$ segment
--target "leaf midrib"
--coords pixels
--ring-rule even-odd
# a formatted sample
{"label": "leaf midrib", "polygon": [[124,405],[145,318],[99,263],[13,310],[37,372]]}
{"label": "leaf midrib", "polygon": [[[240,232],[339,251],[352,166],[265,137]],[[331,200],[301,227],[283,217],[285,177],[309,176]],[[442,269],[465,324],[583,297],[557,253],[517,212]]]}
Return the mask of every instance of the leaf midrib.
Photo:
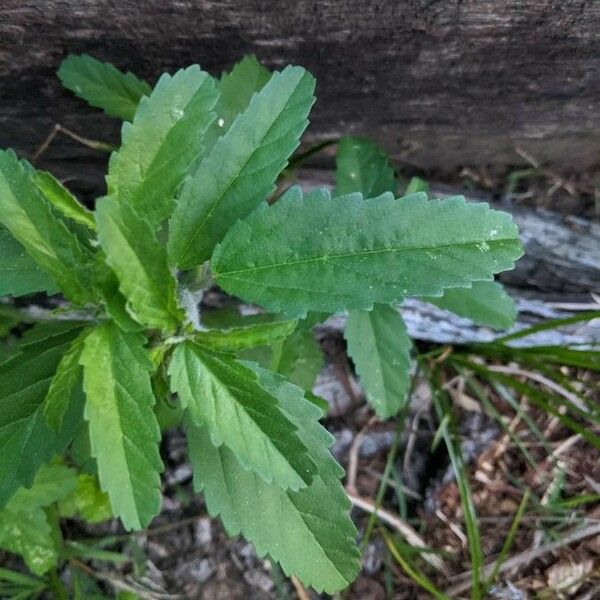
{"label": "leaf midrib", "polygon": [[[275,124],[288,107],[288,103],[296,92],[300,84],[305,79],[305,73],[300,78],[287,98],[282,110],[279,111],[258,143],[241,166],[227,183],[223,190],[199,224],[194,229],[178,258],[181,260],[185,259],[190,249],[194,246],[196,241],[203,230],[204,225],[210,218],[219,205],[223,198],[230,189],[241,173],[261,147],[264,141],[271,132]],[[219,138],[216,144],[223,144],[222,140],[226,139],[227,133],[231,132],[237,121],[244,115],[246,111],[244,111],[235,118],[225,135]],[[256,98],[264,90],[264,86],[260,91],[255,93],[252,99]],[[215,145],[206,160],[208,162],[214,151]]]}
{"label": "leaf midrib", "polygon": [[[148,309],[152,309],[162,317],[168,317],[170,326],[177,322],[176,317],[171,313],[172,305],[169,292],[173,292],[172,279],[167,281],[168,290],[166,297],[159,280],[153,272],[153,265],[149,262],[142,260],[138,254],[138,249],[134,247],[122,230],[118,219],[111,214],[106,212],[121,239],[129,249],[136,263],[146,278],[147,287],[136,284],[135,278],[130,278],[128,285],[118,277],[119,285],[119,289],[129,301],[129,297],[125,289],[132,285],[151,294],[153,298],[158,299],[157,308],[144,301],[142,307],[145,315],[149,315]],[[117,261],[107,254],[107,261],[110,267],[116,270]],[[129,230],[124,214],[120,216],[125,226]],[[135,213],[136,217],[143,221],[144,219]]]}
{"label": "leaf midrib", "polygon": [[[236,413],[243,413],[261,433],[260,440],[265,449],[265,455],[271,467],[275,467],[272,463],[271,454],[276,454],[290,469],[299,480],[304,481],[296,466],[291,463],[289,459],[275,443],[273,439],[254,415],[259,414],[264,418],[265,414],[258,409],[250,407],[243,403],[234,392],[236,391],[244,393],[243,389],[232,388],[230,384],[217,374],[191,349],[192,354],[210,373],[220,387],[231,399],[231,405]],[[298,428],[292,421],[288,420],[292,428],[290,435],[295,435],[299,439]],[[287,418],[276,401],[272,403],[272,408],[278,409],[282,417]],[[245,434],[245,428],[238,414],[236,415],[240,430]],[[220,426],[215,424],[222,443],[225,443]],[[186,361],[186,378],[191,382],[188,361]],[[237,456],[232,450],[238,461],[242,464],[250,464]],[[274,476],[269,480],[263,475],[259,475],[266,481],[275,482]],[[192,387],[188,384],[188,389],[193,399]],[[208,419],[204,419],[210,433],[211,427],[208,423]],[[275,400],[275,396],[263,388],[263,392],[270,394]],[[216,415],[218,402],[214,402]],[[246,469],[255,472],[251,466]],[[271,470],[274,474],[277,469]],[[298,441],[303,444],[302,439]],[[246,439],[243,444],[246,445]]]}
{"label": "leaf midrib", "polygon": [[125,441],[128,436],[125,434],[125,430],[123,426],[123,419],[121,413],[121,404],[120,395],[118,390],[121,389],[126,391],[122,384],[117,380],[113,357],[113,353],[111,351],[110,364],[110,370],[112,383],[111,388],[113,392],[114,407],[116,411],[119,424],[119,428],[122,434],[119,438],[119,446],[121,449],[124,462],[126,466],[126,473],[130,495],[136,510],[136,514],[138,521],[140,521],[137,503],[135,496],[133,481],[129,467],[129,463]]}
{"label": "leaf midrib", "polygon": [[241,273],[247,273],[260,271],[274,268],[292,266],[317,262],[326,262],[331,259],[349,258],[390,253],[395,252],[422,251],[478,245],[485,242],[489,246],[507,242],[514,242],[518,243],[518,238],[498,238],[494,240],[484,240],[433,245],[426,245],[395,247],[333,254],[326,254],[307,258],[268,264],[259,266],[228,271],[224,271],[212,270],[215,277],[234,275]]}

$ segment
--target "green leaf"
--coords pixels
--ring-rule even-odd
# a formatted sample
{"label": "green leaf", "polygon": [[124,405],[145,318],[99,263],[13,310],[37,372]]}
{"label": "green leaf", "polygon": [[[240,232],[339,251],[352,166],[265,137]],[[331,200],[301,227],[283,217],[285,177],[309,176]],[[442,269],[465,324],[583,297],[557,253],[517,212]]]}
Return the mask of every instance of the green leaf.
{"label": "green leaf", "polygon": [[[20,312],[18,309],[11,310],[13,307],[4,305],[6,306],[0,306],[0,345],[7,341],[1,338],[5,338],[15,326],[21,323]],[[10,345],[13,340],[8,340]],[[9,310],[1,310],[8,308]]]}
{"label": "green leaf", "polygon": [[298,322],[294,320],[285,319],[275,315],[261,314],[244,317],[231,326],[223,329],[209,329],[198,332],[194,335],[194,340],[198,343],[213,350],[224,352],[234,352],[242,349],[268,345],[288,336],[296,329]]}
{"label": "green leaf", "polygon": [[309,311],[336,311],[353,308],[370,309],[374,303],[387,304],[400,301],[406,295],[440,295],[445,288],[467,286],[474,281],[491,279],[494,273],[513,268],[514,262],[522,253],[517,229],[508,214],[492,210],[485,203],[467,204],[462,196],[443,200],[428,200],[424,194],[411,195],[399,201],[389,193],[365,202],[359,193],[331,199],[327,190],[318,190],[303,197],[299,187],[290,189],[274,206],[263,204],[247,218],[235,224],[215,250],[210,264],[216,283],[228,292],[273,312],[282,311],[291,316],[300,316]]}
{"label": "green leaf", "polygon": [[355,545],[356,530],[348,515],[350,504],[338,480],[343,471],[333,460],[328,451],[333,439],[317,422],[322,412],[304,398],[302,390],[263,370],[258,370],[262,385],[279,397],[282,408],[297,427],[302,440],[310,450],[320,468],[309,487],[297,491],[285,490],[245,470],[232,451],[224,446],[217,448],[213,445],[208,429],[197,426],[188,418],[187,431],[190,458],[194,468],[194,482],[196,489],[204,491],[208,510],[212,516],[219,515],[230,535],[242,534],[254,544],[259,555],[268,554],[279,562],[287,575],[295,574],[307,585],[331,594],[347,586],[355,577],[359,568],[359,554]]}
{"label": "green leaf", "polygon": [[119,202],[109,197],[99,201],[96,210],[96,216],[99,238],[107,257],[107,262],[117,275],[121,292],[127,298],[129,310],[139,322],[149,327],[168,331],[176,329],[183,319],[183,314],[177,305],[176,284],[173,274],[169,270],[165,249],[158,241],[153,227],[143,218],[138,215],[129,204]]}
{"label": "green leaf", "polygon": [[429,184],[424,180],[418,177],[412,177],[407,186],[405,191],[405,195],[407,195],[419,192],[424,192],[429,193]]}
{"label": "green leaf", "polygon": [[96,476],[98,472],[97,463],[91,452],[91,448],[88,423],[82,419],[82,423],[76,433],[68,450],[68,456],[70,461],[77,466],[80,471]]}
{"label": "green leaf", "polygon": [[169,369],[172,392],[178,394],[182,406],[187,409],[193,421],[208,428],[214,443],[218,446],[225,444],[233,451],[244,468],[253,470],[267,482],[271,481],[283,487],[298,489],[310,483],[316,469],[304,446],[299,439],[294,426],[285,416],[280,408],[278,399],[260,385],[256,373],[239,361],[227,355],[220,355],[210,352],[191,342],[184,342],[176,348]]}
{"label": "green leaf", "polygon": [[128,121],[132,120],[139,102],[143,96],[150,94],[151,88],[146,82],[139,79],[130,72],[126,73],[121,72],[112,64],[99,61],[86,54],[78,55],[70,54],[62,63],[57,73],[64,86],[86,101],[92,106],[103,109],[108,115]]}
{"label": "green leaf", "polygon": [[58,548],[43,508],[64,497],[75,487],[76,480],[73,470],[60,465],[47,465],[39,471],[31,489],[20,488],[14,495],[4,509],[0,511],[0,547],[22,556],[30,570],[37,575],[42,575],[58,563]]}
{"label": "green leaf", "polygon": [[287,67],[284,71],[274,73],[269,82],[253,97],[245,111],[239,115],[226,133],[218,139],[209,155],[202,161],[194,176],[185,182],[170,223],[169,251],[172,263],[182,268],[190,268],[208,259],[214,247],[223,237],[232,224],[247,215],[274,191],[277,177],[286,164],[289,157],[298,145],[300,136],[308,124],[307,116],[314,101],[314,78],[300,67]]}
{"label": "green leaf", "polygon": [[190,169],[203,151],[202,137],[216,116],[212,110],[217,99],[217,93],[213,79],[195,65],[171,75],[163,74],[151,94],[141,100],[133,122],[122,124],[122,147],[110,157],[107,180],[108,194],[123,203],[130,203],[137,212],[156,226],[171,213],[175,192]]}
{"label": "green leaf", "polygon": [[84,414],[89,426],[92,455],[97,459],[99,478],[103,490],[108,493],[114,514],[120,518],[127,529],[138,529],[147,525],[160,509],[161,498],[159,473],[163,469],[158,449],[160,431],[152,407],[155,402],[151,386],[150,376],[153,366],[144,348],[145,339],[140,334],[123,332],[112,323],[106,323],[94,329],[86,338],[81,360],[84,370],[84,387],[87,398]]}
{"label": "green leaf", "polygon": [[356,371],[365,390],[368,399],[380,417],[387,418],[394,415],[405,406],[410,384],[409,375],[411,342],[401,315],[392,307],[378,304],[370,311],[350,311],[344,334],[348,348],[348,353],[355,365]]}
{"label": "green leaf", "polygon": [[[328,315],[323,313],[311,313],[308,319],[300,322],[295,330],[281,339],[276,339],[268,345],[242,348],[237,353],[238,357],[253,361],[270,370],[285,376],[289,381],[308,391],[312,390],[316,379],[324,364],[323,353],[320,346],[310,328],[316,324],[327,319]],[[241,327],[247,327],[251,332],[255,325],[270,323],[275,319],[283,325],[291,322],[280,315],[266,314],[243,316],[236,310],[228,308],[203,312],[202,321],[207,327],[236,331]]]}
{"label": "green leaf", "polygon": [[41,321],[34,324],[31,328],[24,331],[20,339],[20,349],[24,350],[29,348],[29,346],[53,338],[59,339],[57,336],[64,334],[69,334],[73,340],[82,328],[90,323],[87,321],[60,319],[53,320]]}
{"label": "green leaf", "polygon": [[39,467],[64,450],[73,437],[80,423],[83,400],[80,385],[75,388],[60,431],[56,432],[47,428],[43,407],[50,383],[62,357],[78,334],[78,330],[74,329],[24,344],[16,354],[0,365],[0,471],[0,506],[3,506],[19,485],[30,486]]}
{"label": "green leaf", "polygon": [[318,422],[324,415],[324,411],[316,406],[306,397],[307,393],[300,387],[291,383],[283,376],[265,369],[254,363],[247,361],[241,362],[257,374],[261,387],[277,398],[283,412],[298,429],[298,434],[307,448],[312,459],[317,466],[319,475],[323,478],[340,479],[344,474],[344,469],[332,458],[329,449],[336,439]]}
{"label": "green leaf", "polygon": [[80,379],[81,369],[79,362],[83,348],[85,338],[90,330],[83,330],[63,355],[58,365],[50,384],[43,408],[47,424],[53,431],[59,431],[76,387]]}
{"label": "green leaf", "polygon": [[114,271],[110,268],[106,262],[106,255],[103,251],[99,251],[97,255],[96,264],[97,268],[95,282],[99,294],[105,307],[106,312],[115,322],[120,328],[126,331],[140,331],[144,328],[140,323],[133,318],[127,308],[127,301],[119,289],[119,281]]}
{"label": "green leaf", "polygon": [[59,503],[59,509],[62,517],[72,518],[78,515],[90,523],[97,523],[113,518],[110,502],[108,495],[101,490],[98,484],[96,477],[86,473],[82,473],[77,476],[76,485],[71,492],[63,497]]}
{"label": "green leaf", "polygon": [[[380,417],[387,418],[397,413],[406,404],[409,386],[409,374],[411,342],[402,318],[395,309],[383,304],[376,304],[371,311],[351,310],[344,332],[349,354],[353,360],[368,399]],[[344,138],[338,147],[336,181],[336,194],[361,193],[368,199],[387,192],[394,192],[397,186],[394,173],[387,156],[375,143],[351,138]]]}
{"label": "green leaf", "polygon": [[37,506],[25,511],[14,511],[6,509],[0,512],[0,547],[22,556],[25,562],[32,573],[41,576],[57,564],[58,558],[58,550],[52,534],[52,530],[47,520],[45,511]]}
{"label": "green leaf", "polygon": [[271,77],[271,72],[260,64],[255,55],[247,55],[242,60],[235,64],[230,72],[223,74],[218,84],[220,95],[219,100],[216,106],[217,117],[224,121],[219,126],[222,131],[228,131],[238,114],[242,113],[250,103],[254,94],[262,89],[269,81]]}
{"label": "green leaf", "polygon": [[506,292],[501,284],[491,281],[472,282],[472,288],[456,288],[445,290],[444,295],[438,298],[427,297],[423,299],[443,309],[448,310],[462,317],[468,318],[480,325],[486,325],[498,329],[508,329],[514,324],[518,311],[514,301]]}
{"label": "green leaf", "polygon": [[45,588],[44,582],[39,578],[24,574],[20,572],[0,567],[0,581],[9,583],[20,587],[29,588],[33,588],[41,586]]}
{"label": "green leaf", "polygon": [[6,228],[0,225],[0,296],[5,295],[19,296],[37,292],[44,292],[55,293],[56,285],[45,271],[41,269],[27,253],[25,249],[12,235]]}
{"label": "green leaf", "polygon": [[25,562],[32,573],[41,576],[57,564],[58,558],[58,550],[52,534],[52,530],[47,520],[45,511],[37,506],[25,511],[13,511],[6,509],[0,512],[0,547],[22,556]]}
{"label": "green leaf", "polygon": [[6,506],[7,509],[14,510],[24,510],[35,507],[47,507],[63,499],[76,489],[77,477],[74,470],[66,466],[58,464],[46,464],[39,469],[30,488],[22,487],[14,494]]}
{"label": "green leaf", "polygon": [[386,192],[395,192],[397,185],[393,168],[391,167],[388,155],[375,143],[366,139],[351,137],[344,137],[339,142],[336,160],[336,195],[340,196],[355,192],[361,192],[365,198],[374,198]]}
{"label": "green leaf", "polygon": [[242,353],[241,357],[258,362],[262,366],[282,375],[292,383],[307,391],[312,390],[317,377],[324,365],[324,359],[322,350],[313,333],[308,329],[300,328],[284,339],[274,342],[270,347],[251,349]]}
{"label": "green leaf", "polygon": [[24,247],[37,264],[50,274],[67,297],[77,303],[85,303],[93,298],[91,282],[92,272],[91,266],[92,254],[53,212],[51,206],[34,184],[32,176],[32,167],[24,161],[18,161],[13,151],[0,151],[0,220]]}
{"label": "green leaf", "polygon": [[223,74],[218,84],[219,98],[215,107],[217,118],[207,133],[205,144],[207,150],[211,149],[219,136],[223,135],[231,126],[238,114],[242,113],[247,107],[255,93],[261,90],[271,77],[271,73],[259,63],[254,55],[247,55],[239,62],[235,64],[231,72]]}
{"label": "green leaf", "polygon": [[35,170],[32,175],[35,184],[38,189],[52,205],[66,217],[74,221],[91,229],[95,229],[95,224],[93,213],[83,206],[71,192],[57,179],[50,173],[45,171]]}

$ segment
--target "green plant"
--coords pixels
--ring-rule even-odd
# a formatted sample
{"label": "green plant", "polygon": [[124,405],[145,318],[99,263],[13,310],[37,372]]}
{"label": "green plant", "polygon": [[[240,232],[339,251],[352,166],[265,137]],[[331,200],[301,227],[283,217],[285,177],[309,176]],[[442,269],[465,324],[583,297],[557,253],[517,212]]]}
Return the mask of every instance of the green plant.
{"label": "green plant", "polygon": [[[320,424],[323,403],[296,384],[308,387],[320,360],[309,329],[332,312],[350,311],[346,334],[350,352],[376,411],[384,417],[396,413],[406,401],[410,342],[395,307],[407,296],[425,297],[460,312],[470,302],[469,316],[497,325],[510,321],[512,306],[492,279],[495,273],[511,268],[522,252],[517,230],[508,215],[462,199],[429,200],[423,191],[397,198],[393,172],[374,147],[348,139],[341,143],[336,196],[321,188],[306,194],[296,186],[274,199],[275,183],[300,141],[313,101],[314,80],[303,68],[293,67],[271,74],[249,56],[216,81],[196,65],[161,77],[153,89],[139,79],[86,56],[70,56],[58,71],[63,83],[88,102],[123,120],[121,147],[110,155],[106,193],[90,212],[50,174],[38,171],[9,151],[0,152],[0,294],[9,295],[60,291],[70,303],[26,331],[0,364],[0,517],[13,524],[0,529],[0,545],[21,554],[36,575],[52,572],[59,559],[60,515],[95,519],[115,515],[128,530],[144,528],[160,510],[160,429],[182,423],[187,435],[196,491],[203,491],[210,514],[220,516],[229,534],[242,534],[307,585],[332,593],[351,583],[359,568],[356,530],[348,514],[349,503],[340,482],[343,471],[328,452],[333,439]],[[198,306],[205,290],[214,285],[267,311],[255,317],[233,317],[226,311],[200,314]],[[66,480],[58,491],[39,480],[57,469]],[[293,350],[308,348],[307,368],[297,370]],[[20,318],[9,310],[7,328]],[[485,291],[493,305],[477,302]],[[366,165],[365,150],[376,154]],[[273,370],[248,360],[252,356]],[[46,547],[43,561],[36,552]]]}

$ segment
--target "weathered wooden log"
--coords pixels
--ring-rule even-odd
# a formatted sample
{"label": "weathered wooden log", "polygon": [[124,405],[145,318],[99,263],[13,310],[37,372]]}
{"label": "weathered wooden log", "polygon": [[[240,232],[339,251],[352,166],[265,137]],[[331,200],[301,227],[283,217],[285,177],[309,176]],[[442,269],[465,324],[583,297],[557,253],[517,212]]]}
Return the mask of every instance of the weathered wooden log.
{"label": "weathered wooden log", "polygon": [[[582,170],[597,162],[600,126],[600,3],[583,0],[468,1],[392,0],[301,0],[283,5],[272,0],[225,1],[191,0],[120,0],[2,0],[0,10],[0,146],[14,146],[20,153],[30,154],[57,122],[89,137],[115,142],[118,138],[118,124],[62,90],[54,72],[68,52],[88,52],[137,73],[153,82],[160,72],[197,62],[216,75],[247,53],[255,53],[269,68],[291,63],[306,65],[318,78],[318,101],[313,114],[310,135],[315,139],[356,132],[378,139],[397,159],[419,167],[449,172],[467,164],[503,168],[523,161],[514,151],[517,144],[556,168]],[[42,164],[59,175],[78,177],[78,191],[101,187],[105,157],[62,137],[50,149]]]}
{"label": "weathered wooden log", "polygon": [[[486,327],[476,325],[468,319],[459,317],[450,312],[438,308],[428,303],[415,299],[408,299],[399,309],[406,323],[409,334],[413,339],[444,344],[472,344],[489,342],[507,333],[494,331]],[[595,319],[588,322],[580,322],[573,325],[538,332],[532,335],[511,341],[510,345],[517,347],[550,346],[576,347],[600,347],[600,319]],[[509,293],[515,298],[519,309],[518,320],[510,332],[515,332],[550,319],[569,317],[576,313],[555,308],[552,303],[529,299],[522,296],[514,290],[508,289]],[[345,322],[345,315],[335,316],[328,320],[322,327],[324,332],[342,332]]]}

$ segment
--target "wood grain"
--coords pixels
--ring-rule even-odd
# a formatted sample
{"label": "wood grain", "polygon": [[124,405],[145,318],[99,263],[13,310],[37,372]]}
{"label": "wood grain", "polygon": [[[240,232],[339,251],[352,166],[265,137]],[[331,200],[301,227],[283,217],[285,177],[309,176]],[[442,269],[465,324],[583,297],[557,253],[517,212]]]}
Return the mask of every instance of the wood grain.
{"label": "wood grain", "polygon": [[[580,170],[596,163],[600,141],[600,2],[577,0],[404,0],[299,0],[285,3],[263,0],[232,1],[184,0],[2,0],[0,7],[0,144],[30,155],[57,121],[86,136],[117,142],[119,125],[62,90],[53,73],[67,52],[88,52],[154,81],[160,72],[196,62],[215,74],[230,66],[245,53],[254,53],[272,69],[287,63],[303,64],[318,77],[318,96],[309,135],[316,139],[352,132],[373,136],[390,150],[395,158],[415,166],[445,172],[469,164],[500,169],[523,161],[513,152],[516,144],[557,168]],[[76,188],[94,193],[102,189],[102,171],[106,158],[63,137],[54,143],[41,164],[61,176],[77,174]]]}

